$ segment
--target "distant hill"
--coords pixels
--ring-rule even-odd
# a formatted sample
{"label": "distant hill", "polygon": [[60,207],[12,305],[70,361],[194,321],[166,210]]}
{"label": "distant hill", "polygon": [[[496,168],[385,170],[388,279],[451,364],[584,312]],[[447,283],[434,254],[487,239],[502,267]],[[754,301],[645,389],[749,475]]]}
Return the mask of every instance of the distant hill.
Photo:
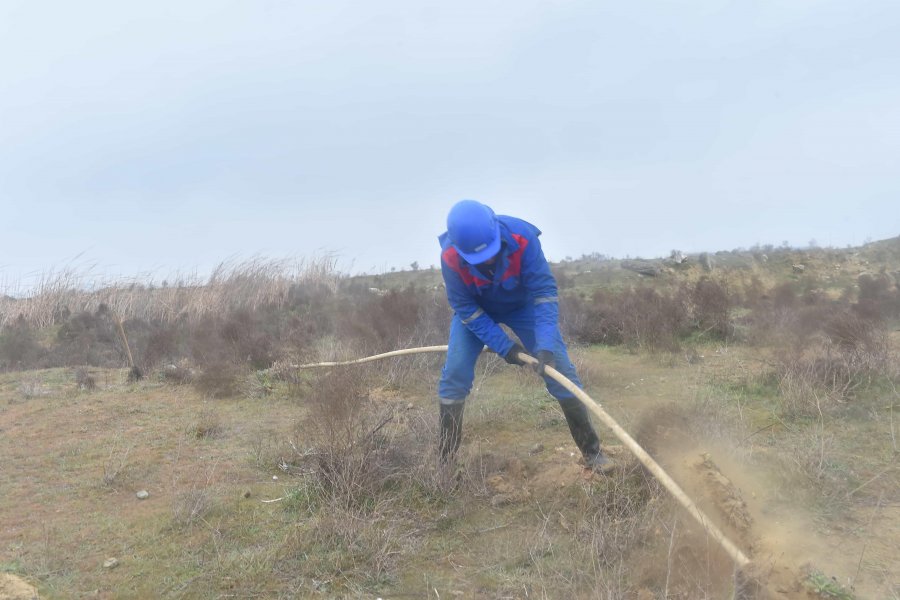
{"label": "distant hill", "polygon": [[[799,281],[828,290],[838,290],[854,284],[861,275],[887,274],[900,284],[900,236],[872,242],[857,247],[837,248],[818,247],[800,248],[767,245],[735,250],[697,253],[681,253],[675,250],[670,257],[649,259],[633,258],[612,258],[599,254],[585,255],[580,258],[553,262],[552,267],[562,289],[574,288],[588,290],[604,287],[619,288],[641,283],[652,285],[679,280],[695,280],[705,276],[742,280],[757,277],[763,284],[770,285],[779,281]],[[424,287],[440,285],[442,281],[440,268],[401,271],[351,277],[352,282],[378,289],[399,289],[411,284]]]}

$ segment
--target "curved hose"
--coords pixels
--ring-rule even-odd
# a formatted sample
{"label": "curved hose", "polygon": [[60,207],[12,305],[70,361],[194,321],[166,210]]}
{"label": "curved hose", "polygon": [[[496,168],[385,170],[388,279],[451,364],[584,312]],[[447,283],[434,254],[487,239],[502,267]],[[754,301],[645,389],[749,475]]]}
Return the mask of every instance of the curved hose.
{"label": "curved hose", "polygon": [[[653,458],[595,401],[586,393],[554,368],[546,366],[545,373],[573,394],[605,425],[610,429],[613,433],[670,493],[678,503],[682,505],[734,561],[739,568],[744,568],[750,563],[749,559],[705,514]],[[334,362],[327,362],[299,365],[300,369],[321,367],[340,366],[359,364],[396,356],[433,352],[446,352],[449,346],[443,345],[398,350],[354,360]],[[538,363],[537,359],[527,354],[520,354],[520,358],[529,364],[534,365]]]}

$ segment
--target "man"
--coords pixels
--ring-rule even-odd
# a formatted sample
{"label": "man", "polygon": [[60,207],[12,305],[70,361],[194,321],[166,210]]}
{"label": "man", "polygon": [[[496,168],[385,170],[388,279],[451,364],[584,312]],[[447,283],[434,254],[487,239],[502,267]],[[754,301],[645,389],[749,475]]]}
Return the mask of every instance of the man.
{"label": "man", "polygon": [[[460,444],[465,400],[472,386],[476,361],[485,345],[513,365],[524,365],[521,355],[530,353],[538,359],[537,372],[544,377],[548,390],[559,402],[574,440],[583,455],[586,467],[604,471],[611,463],[602,452],[599,439],[593,428],[586,408],[574,395],[545,374],[544,366],[554,367],[577,385],[581,386],[558,327],[558,306],[557,287],[538,240],[540,230],[526,221],[508,216],[496,216],[491,208],[473,200],[463,200],[454,205],[448,215],[446,232],[439,237],[442,249],[441,266],[449,303],[454,312],[449,335],[449,349],[438,387],[440,406],[440,450],[442,462],[451,462]],[[515,332],[522,344],[510,339],[501,327],[500,322]]]}

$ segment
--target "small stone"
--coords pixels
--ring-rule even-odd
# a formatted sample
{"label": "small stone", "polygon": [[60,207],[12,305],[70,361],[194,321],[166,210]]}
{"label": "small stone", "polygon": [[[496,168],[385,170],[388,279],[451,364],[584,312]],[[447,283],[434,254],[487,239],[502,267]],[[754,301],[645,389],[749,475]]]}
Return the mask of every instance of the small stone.
{"label": "small stone", "polygon": [[277,475],[273,475],[272,479],[276,481],[278,480],[278,476]]}
{"label": "small stone", "polygon": [[111,569],[115,568],[120,564],[117,558],[112,557],[105,560],[103,564],[103,568],[107,569]]}
{"label": "small stone", "polygon": [[149,492],[145,490],[141,490],[136,493],[136,497],[141,500],[145,500],[146,499],[150,496]]}
{"label": "small stone", "polygon": [[533,456],[538,454],[544,451],[544,445],[540,443],[537,443],[531,447],[528,454]]}

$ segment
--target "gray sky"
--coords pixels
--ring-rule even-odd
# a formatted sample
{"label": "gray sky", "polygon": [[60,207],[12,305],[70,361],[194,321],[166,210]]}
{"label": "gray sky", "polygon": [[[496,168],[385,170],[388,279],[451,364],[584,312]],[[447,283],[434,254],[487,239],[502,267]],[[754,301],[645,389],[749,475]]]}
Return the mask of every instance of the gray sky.
{"label": "gray sky", "polygon": [[660,256],[675,247],[689,252],[783,242],[840,246],[900,235],[900,3],[895,1],[753,0],[412,2],[157,0],[153,2],[0,0],[0,284],[80,261],[105,274],[201,272],[228,256],[304,256],[333,251],[347,270],[371,272],[439,262],[437,240],[448,209],[459,198],[474,198],[540,226],[547,255],[554,260],[596,251],[613,256]]}

